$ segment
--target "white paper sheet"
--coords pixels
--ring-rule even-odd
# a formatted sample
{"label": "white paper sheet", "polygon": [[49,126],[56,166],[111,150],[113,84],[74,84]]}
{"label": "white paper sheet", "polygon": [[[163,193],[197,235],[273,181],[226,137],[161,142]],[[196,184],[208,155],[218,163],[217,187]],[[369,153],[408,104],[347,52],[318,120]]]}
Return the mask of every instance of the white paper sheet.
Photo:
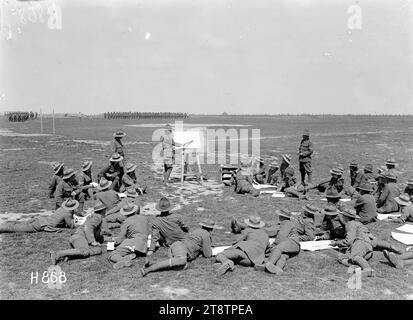
{"label": "white paper sheet", "polygon": [[321,240],[319,241],[308,241],[300,242],[301,248],[302,250],[307,251],[315,251],[328,249],[337,248],[336,246],[334,247],[331,246],[331,240]]}
{"label": "white paper sheet", "polygon": [[404,225],[396,229],[396,230],[405,232],[410,233],[412,233],[413,235],[413,224],[404,224]]}
{"label": "white paper sheet", "polygon": [[[327,249],[338,248],[336,247],[332,247],[330,246],[331,242],[331,240],[322,240],[318,241],[306,241],[300,242],[301,248],[302,250],[307,251],[315,251]],[[220,253],[226,249],[230,247],[231,246],[218,246],[220,247],[216,247],[212,248],[212,252],[213,256],[215,256]],[[271,238],[269,240],[269,244],[272,245],[275,239]]]}
{"label": "white paper sheet", "polygon": [[408,234],[392,232],[391,234],[394,239],[406,245],[413,245],[413,234]]}
{"label": "white paper sheet", "polygon": [[277,192],[279,193],[274,193],[273,192],[272,197],[277,198],[284,198],[285,196],[285,194],[281,192]]}
{"label": "white paper sheet", "polygon": [[114,242],[107,242],[107,251],[113,251],[114,249]]}
{"label": "white paper sheet", "polygon": [[274,188],[272,189],[277,188],[277,186],[266,184],[253,184],[253,186],[255,189],[259,189],[259,190],[261,189]]}
{"label": "white paper sheet", "polygon": [[381,221],[387,218],[392,217],[399,217],[402,215],[400,214],[378,214],[377,217],[377,219]]}

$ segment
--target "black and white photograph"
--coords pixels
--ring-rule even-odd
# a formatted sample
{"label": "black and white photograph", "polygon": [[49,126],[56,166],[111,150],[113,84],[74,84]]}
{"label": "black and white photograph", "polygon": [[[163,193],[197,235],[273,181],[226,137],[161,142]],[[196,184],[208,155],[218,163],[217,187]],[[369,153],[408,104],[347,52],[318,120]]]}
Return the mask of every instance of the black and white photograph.
{"label": "black and white photograph", "polygon": [[150,312],[158,318],[231,316],[240,319],[263,313],[254,303],[264,301],[299,300],[413,300],[413,0],[0,0],[0,300],[148,300],[158,304]]}

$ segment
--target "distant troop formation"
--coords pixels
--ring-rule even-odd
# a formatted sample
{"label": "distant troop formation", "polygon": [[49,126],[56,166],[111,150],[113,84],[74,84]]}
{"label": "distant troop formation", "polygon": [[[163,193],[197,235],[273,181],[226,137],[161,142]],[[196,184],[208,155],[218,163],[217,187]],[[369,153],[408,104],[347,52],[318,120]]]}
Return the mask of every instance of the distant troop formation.
{"label": "distant troop formation", "polygon": [[107,119],[157,119],[155,118],[164,119],[185,119],[189,117],[188,113],[172,112],[106,112],[108,113],[104,113],[104,118]]}
{"label": "distant troop formation", "polygon": [[23,122],[29,120],[37,119],[38,115],[38,113],[36,112],[9,112],[4,115],[8,118],[8,121],[13,122]]}
{"label": "distant troop formation", "polygon": [[[309,130],[305,130],[297,153],[301,178],[299,182],[291,165],[292,157],[287,154],[282,154],[282,164],[272,163],[266,166],[264,159],[258,158],[254,167],[250,159],[242,159],[240,166],[224,184],[233,186],[236,193],[261,196],[255,185],[268,184],[276,187],[276,192],[283,192],[286,196],[309,201],[308,190],[316,190],[328,200],[324,209],[310,203],[303,204],[301,212],[294,213],[282,208],[275,210],[275,221],[265,222],[255,213],[242,221],[232,218],[230,222],[231,232],[240,236],[230,245],[215,254],[215,271],[218,276],[234,271],[237,266],[252,267],[257,271],[278,275],[283,273],[290,258],[300,254],[302,241],[331,240],[331,245],[339,250],[337,262],[346,266],[356,265],[362,269],[362,273],[370,277],[375,274],[369,263],[375,251],[381,251],[392,267],[402,268],[413,264],[413,253],[378,238],[367,228],[368,224],[377,221],[377,214],[400,213],[398,217],[388,216],[385,221],[396,223],[413,222],[413,179],[409,179],[402,193],[397,184],[398,174],[396,160],[390,159],[375,172],[372,164],[366,164],[361,171],[354,160],[349,165],[350,182],[346,182],[343,176],[345,169],[341,166],[331,169],[329,179],[317,184],[313,184],[312,165],[313,144],[310,140]],[[55,163],[53,167],[54,174],[49,187],[49,197],[55,199],[56,209],[52,215],[33,219],[27,222],[8,223],[0,226],[0,233],[13,232],[56,232],[64,228],[77,229],[68,239],[69,248],[50,252],[52,263],[56,264],[67,260],[84,258],[105,253],[115,269],[130,267],[136,257],[144,257],[144,263],[139,270],[142,277],[163,270],[184,270],[199,256],[213,258],[212,235],[217,226],[213,219],[200,220],[198,228],[190,229],[183,216],[172,210],[173,206],[168,198],[162,197],[155,206],[160,215],[141,215],[140,196],[146,193],[146,185],[137,177],[135,164],[127,161],[122,140],[126,135],[121,129],[113,134],[111,156],[107,165],[97,173],[97,182],[93,181],[92,173],[93,161],[85,161],[78,172],[70,168],[65,168],[64,163]],[[174,147],[183,147],[174,141],[171,125],[167,125],[162,139],[164,162],[164,183],[168,182],[174,156]],[[168,247],[168,259],[153,262],[153,254],[162,246]],[[83,208],[86,199],[95,199],[93,207]],[[351,199],[350,206],[339,200],[345,197]],[[107,250],[103,250],[103,242],[107,242]],[[114,229],[119,229],[116,238],[113,233]]]}

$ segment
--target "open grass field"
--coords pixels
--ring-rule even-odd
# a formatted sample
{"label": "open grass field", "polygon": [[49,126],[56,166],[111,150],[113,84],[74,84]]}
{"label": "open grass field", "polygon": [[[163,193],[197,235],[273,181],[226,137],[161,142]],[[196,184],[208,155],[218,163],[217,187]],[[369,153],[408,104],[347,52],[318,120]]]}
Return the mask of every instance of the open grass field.
{"label": "open grass field", "polygon": [[[389,266],[380,252],[375,252],[371,264],[377,273],[376,278],[362,279],[362,288],[357,290],[349,289],[347,268],[336,263],[336,251],[304,252],[288,261],[284,275],[276,276],[240,267],[220,278],[215,277],[212,260],[200,258],[190,264],[188,270],[159,272],[141,278],[139,269],[143,264],[143,258],[135,260],[133,267],[115,271],[104,255],[82,260],[74,260],[60,264],[68,279],[61,289],[51,289],[41,282],[41,273],[50,267],[49,251],[68,248],[68,239],[73,231],[68,230],[58,234],[41,233],[33,234],[7,234],[0,237],[0,298],[7,299],[248,299],[413,299],[413,270],[397,270]],[[234,193],[232,188],[224,188],[219,183],[219,165],[204,165],[203,169],[210,180],[201,188],[189,183],[182,190],[179,183],[166,186],[162,184],[160,171],[152,162],[152,151],[157,142],[150,141],[155,127],[136,127],[127,125],[164,122],[153,120],[119,120],[60,118],[56,120],[56,135],[38,135],[40,128],[39,120],[22,123],[11,123],[2,118],[0,122],[0,218],[4,221],[28,217],[32,213],[46,213],[54,208],[54,200],[47,197],[47,187],[52,174],[51,161],[63,161],[67,167],[79,168],[84,160],[94,160],[93,175],[105,165],[108,145],[114,131],[120,127],[128,134],[125,139],[127,159],[138,164],[137,172],[148,185],[149,192],[141,198],[141,205],[149,207],[163,195],[169,196],[191,226],[195,227],[202,218],[211,217],[225,228],[213,232],[214,245],[228,245],[236,236],[228,232],[231,215],[242,219],[253,213],[260,215],[264,221],[274,221],[276,217],[273,212],[282,207],[298,212],[307,201],[288,199],[275,199],[266,194],[256,199]],[[306,116],[292,117],[192,117],[184,123],[225,124],[227,130],[232,125],[248,125],[247,129],[260,129],[261,156],[266,157],[289,153],[293,156],[293,166],[299,174],[296,153],[303,128],[309,128],[315,149],[313,164],[315,182],[329,178],[329,169],[340,164],[346,168],[351,160],[357,160],[361,165],[371,161],[375,166],[382,165],[387,158],[395,157],[399,164],[399,170],[404,173],[399,182],[403,183],[413,176],[413,117],[386,117]],[[368,226],[376,236],[397,243],[390,238],[390,231],[396,228],[394,224],[378,222]],[[317,192],[311,191],[311,202],[321,207],[325,204]],[[155,253],[154,260],[165,259],[167,251],[162,248]],[[52,133],[51,119],[44,119],[45,133]],[[39,283],[31,283],[31,272],[40,274]]]}

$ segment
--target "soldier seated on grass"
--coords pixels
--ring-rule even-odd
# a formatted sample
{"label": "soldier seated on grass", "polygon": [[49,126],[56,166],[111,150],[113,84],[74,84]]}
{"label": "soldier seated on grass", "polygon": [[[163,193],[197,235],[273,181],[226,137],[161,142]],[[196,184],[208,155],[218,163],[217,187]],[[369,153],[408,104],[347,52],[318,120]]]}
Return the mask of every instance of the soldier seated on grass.
{"label": "soldier seated on grass", "polygon": [[61,259],[72,258],[85,258],[96,255],[102,254],[102,250],[101,245],[104,241],[104,237],[101,233],[102,221],[102,214],[104,213],[105,207],[103,203],[99,202],[93,207],[93,213],[87,217],[85,223],[77,229],[75,233],[69,238],[69,242],[72,248],[55,252],[51,250],[51,260],[53,265],[57,264]]}

